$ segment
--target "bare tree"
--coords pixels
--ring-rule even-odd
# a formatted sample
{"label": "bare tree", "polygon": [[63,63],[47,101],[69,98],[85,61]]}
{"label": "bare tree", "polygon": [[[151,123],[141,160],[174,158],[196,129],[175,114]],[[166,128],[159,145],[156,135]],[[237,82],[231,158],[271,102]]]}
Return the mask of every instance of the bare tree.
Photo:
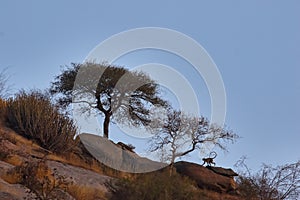
{"label": "bare tree", "polygon": [[155,133],[153,137],[150,142],[150,152],[162,152],[164,155],[164,159],[170,162],[172,166],[176,159],[177,158],[184,156],[198,149],[204,148],[204,144],[210,143],[216,145],[222,149],[222,150],[226,150],[226,146],[224,144],[225,141],[229,141],[233,142],[239,137],[230,131],[223,128],[219,126],[210,124],[206,118],[202,117],[196,117],[190,116],[181,112],[170,109],[167,114],[166,119],[162,123],[161,129]]}
{"label": "bare tree", "polygon": [[57,76],[52,84],[51,93],[59,95],[59,103],[64,106],[67,106],[72,103],[78,103],[85,104],[86,111],[94,110],[98,113],[104,115],[103,128],[103,133],[104,137],[108,138],[109,132],[109,127],[111,120],[113,120],[135,126],[146,126],[151,123],[150,110],[155,106],[160,105],[164,106],[167,103],[159,97],[159,89],[157,84],[148,76],[141,72],[130,71],[124,68],[106,64],[84,63],[86,64],[71,64],[71,66],[63,70],[61,74]]}
{"label": "bare tree", "polygon": [[270,165],[263,164],[262,168],[257,173],[253,174],[251,172],[245,163],[245,158],[243,158],[235,165],[244,169],[244,172],[239,172],[240,175],[237,180],[241,194],[247,199],[260,199],[264,200],[291,199],[297,200],[300,196],[300,161],[290,164],[274,167]]}
{"label": "bare tree", "polygon": [[8,80],[8,76],[6,72],[7,72],[7,68],[6,68],[1,71],[0,72],[0,98],[2,98],[2,99],[6,97],[7,97],[9,90],[9,86],[7,84]]}

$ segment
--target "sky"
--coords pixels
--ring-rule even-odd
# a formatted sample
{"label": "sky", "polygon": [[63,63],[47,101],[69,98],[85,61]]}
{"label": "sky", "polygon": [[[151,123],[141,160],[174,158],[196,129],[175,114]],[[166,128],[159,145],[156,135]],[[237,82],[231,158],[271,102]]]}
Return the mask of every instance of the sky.
{"label": "sky", "polygon": [[[190,1],[186,2],[162,1],[99,1],[93,0],[83,1],[59,0],[47,1],[29,0],[25,1],[9,0],[0,0],[0,70],[7,68],[7,72],[10,76],[9,83],[15,93],[20,89],[45,89],[49,87],[55,76],[59,74],[62,66],[68,65],[72,62],[81,63],[86,57],[98,44],[115,34],[135,28],[152,27],[168,28],[182,33],[192,38],[202,46],[212,58],[221,74],[226,92],[226,125],[241,137],[236,143],[228,145],[228,154],[218,150],[216,161],[219,166],[232,167],[241,156],[247,156],[247,162],[250,168],[257,170],[263,163],[276,165],[294,162],[300,159],[300,128],[299,124],[300,114],[300,83],[299,79],[300,71],[300,2],[296,0],[282,1],[277,0],[227,1]],[[192,67],[185,61],[174,55],[165,52],[152,50],[143,50],[125,55],[118,59],[116,63],[129,68],[145,63],[154,62],[169,65],[183,74],[197,92],[201,114],[209,117],[211,112],[210,97],[202,77],[194,77]],[[199,160],[188,157],[187,160]],[[112,138],[117,137],[112,134]]]}

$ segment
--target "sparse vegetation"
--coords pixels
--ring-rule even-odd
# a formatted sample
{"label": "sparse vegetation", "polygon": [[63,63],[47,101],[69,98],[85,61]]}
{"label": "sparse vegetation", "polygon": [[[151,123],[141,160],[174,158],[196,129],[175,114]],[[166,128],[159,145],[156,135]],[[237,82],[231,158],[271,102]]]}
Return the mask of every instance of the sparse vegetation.
{"label": "sparse vegetation", "polygon": [[113,195],[111,199],[114,200],[122,199],[131,200],[141,199],[146,200],[185,200],[199,199],[200,192],[195,188],[197,187],[195,183],[186,177],[184,177],[174,172],[171,177],[165,169],[164,171],[155,172],[147,174],[143,174],[139,175],[135,178],[123,178],[116,182],[111,182],[107,184]]}
{"label": "sparse vegetation", "polygon": [[53,172],[50,171],[45,163],[45,160],[30,160],[30,162],[25,161],[22,165],[14,167],[5,177],[5,180],[9,182],[14,184],[18,183],[23,185],[29,189],[27,192],[28,194],[25,199],[31,199],[42,200],[55,199],[64,191],[72,184],[72,180],[69,180],[65,177],[57,174],[56,170]]}
{"label": "sparse vegetation", "polygon": [[7,108],[6,110],[7,107],[6,106],[6,101],[0,98],[0,124],[3,123],[3,122],[6,117]]}
{"label": "sparse vegetation", "polygon": [[6,106],[7,110],[7,124],[18,133],[27,138],[35,141],[44,148],[57,153],[61,153],[70,150],[74,145],[74,137],[77,133],[77,129],[75,125],[72,120],[68,117],[59,113],[58,108],[53,105],[50,100],[46,95],[36,91],[26,92],[22,91],[15,96],[15,98],[7,100]]}
{"label": "sparse vegetation", "polygon": [[1,161],[5,159],[9,156],[9,152],[4,148],[6,147],[3,147],[2,143],[4,139],[2,135],[0,135],[0,159]]}
{"label": "sparse vegetation", "polygon": [[77,200],[90,200],[103,199],[107,199],[104,193],[96,188],[88,187],[84,186],[80,186],[73,184],[74,185],[70,185],[67,190],[68,193]]}
{"label": "sparse vegetation", "polygon": [[295,200],[299,199],[300,195],[300,161],[290,164],[274,167],[264,164],[262,168],[257,173],[253,174],[250,170],[245,163],[245,156],[235,165],[243,169],[243,172],[239,172],[240,176],[238,177],[237,181],[241,195],[245,199],[253,200],[260,199],[265,200],[269,200],[286,199]]}
{"label": "sparse vegetation", "polygon": [[2,160],[6,159],[9,155],[9,153],[1,150],[0,148],[1,153],[0,151],[0,160]]}

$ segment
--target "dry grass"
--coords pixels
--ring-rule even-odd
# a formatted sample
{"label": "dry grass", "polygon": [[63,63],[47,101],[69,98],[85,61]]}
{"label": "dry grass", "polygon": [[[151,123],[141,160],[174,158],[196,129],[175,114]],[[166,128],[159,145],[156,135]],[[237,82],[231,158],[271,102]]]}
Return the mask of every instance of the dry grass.
{"label": "dry grass", "polygon": [[108,167],[97,161],[96,159],[89,155],[84,155],[72,152],[69,152],[62,155],[53,154],[49,154],[45,157],[49,160],[57,161],[63,163],[69,164],[73,166],[80,167],[101,174],[117,178],[130,176],[130,174],[123,172],[118,171],[114,169]]}
{"label": "dry grass", "polygon": [[77,185],[73,184],[75,185],[70,185],[67,190],[67,192],[77,200],[102,200],[107,199],[109,198],[105,196],[105,194],[96,188],[89,187]]}
{"label": "dry grass", "polygon": [[[11,152],[6,154],[3,158],[6,162],[15,166],[19,166],[29,155],[40,158],[44,157],[50,160],[56,161],[69,164],[75,166],[94,171],[101,174],[105,171],[111,175],[117,176],[115,170],[104,169],[105,167],[98,162],[92,157],[88,155],[84,156],[79,153],[69,152],[59,155],[51,152],[41,147],[33,141],[26,138],[16,133],[12,130],[0,124],[0,140],[2,141],[7,140],[8,143],[13,143],[9,146],[15,146],[16,149],[13,152],[10,148],[4,147],[2,144],[0,148],[1,153],[9,151]],[[4,149],[2,151],[1,149],[2,145]],[[26,156],[24,155],[29,154]]]}
{"label": "dry grass", "polygon": [[5,181],[11,184],[24,184],[28,187],[32,189],[37,195],[41,191],[40,184],[45,184],[49,185],[45,188],[61,188],[67,192],[77,200],[87,200],[108,199],[103,192],[96,188],[79,185],[76,185],[71,182],[67,181],[64,177],[63,184],[59,184],[57,180],[55,181],[54,175],[52,171],[46,166],[44,162],[31,161],[30,163],[28,162],[23,163],[19,166],[15,167],[2,176],[1,178]]}
{"label": "dry grass", "polygon": [[0,123],[0,137],[1,137],[18,146],[26,146],[27,148],[31,147],[29,148],[41,149],[41,147],[33,141],[26,138],[16,133],[16,132],[9,128],[4,125],[1,125]]}
{"label": "dry grass", "polygon": [[65,177],[57,174],[56,170],[53,171],[49,169],[44,160],[31,159],[30,161],[26,161],[19,166],[17,166],[8,171],[2,178],[7,182],[11,184],[21,184],[29,189],[28,199],[30,195],[35,195],[39,198],[36,199],[53,199],[53,197],[57,197],[59,191],[65,191],[68,186],[73,183]]}
{"label": "dry grass", "polygon": [[24,158],[18,155],[14,154],[11,154],[7,156],[4,160],[5,162],[15,166],[19,166],[22,165],[22,164],[24,160]]}
{"label": "dry grass", "polygon": [[14,168],[10,170],[6,173],[1,176],[2,179],[8,183],[12,184],[16,184],[20,183],[22,179],[22,175],[20,171],[15,167],[16,168]]}
{"label": "dry grass", "polygon": [[199,195],[200,193],[203,198],[203,199],[212,200],[242,200],[242,198],[241,197],[232,195],[219,193],[208,190],[204,190],[202,189],[200,190],[199,191]]}
{"label": "dry grass", "polygon": [[69,164],[73,166],[79,167],[96,172],[102,174],[103,172],[103,171],[100,165],[97,161],[93,160],[91,163],[85,162],[87,161],[83,159],[76,155],[72,153],[63,155],[52,154],[48,154],[46,157],[47,160],[50,160],[59,162]]}
{"label": "dry grass", "polygon": [[15,166],[19,166],[23,161],[27,160],[28,156],[40,158],[44,158],[46,159],[68,164],[78,167],[93,171],[97,173],[102,174],[113,177],[121,177],[130,176],[130,174],[124,172],[120,172],[114,169],[108,167],[99,162],[84,149],[83,145],[79,145],[79,141],[74,142],[78,145],[71,152],[67,152],[58,154],[51,152],[39,146],[37,143],[18,134],[14,131],[0,124],[0,137],[5,139],[14,144],[17,149],[10,153],[11,155],[5,155],[5,161]]}

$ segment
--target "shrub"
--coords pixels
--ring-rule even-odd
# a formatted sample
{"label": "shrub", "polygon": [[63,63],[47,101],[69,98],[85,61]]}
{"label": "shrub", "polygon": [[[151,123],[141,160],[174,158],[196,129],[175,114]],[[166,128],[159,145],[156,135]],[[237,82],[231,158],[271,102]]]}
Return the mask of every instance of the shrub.
{"label": "shrub", "polygon": [[136,179],[131,179],[125,178],[121,179],[114,183],[111,182],[107,184],[109,188],[113,195],[111,199],[114,200],[120,199],[133,200],[137,199],[150,200],[174,200],[178,199],[182,200],[187,199],[199,199],[199,193],[196,188],[195,184],[191,180],[176,173],[173,173],[171,177],[167,171],[162,172],[154,172],[152,173],[139,175]]}
{"label": "shrub", "polygon": [[294,163],[273,167],[269,165],[264,164],[260,170],[253,175],[245,163],[245,157],[242,157],[235,166],[246,169],[244,173],[240,171],[240,175],[237,179],[237,182],[241,196],[245,199],[253,200],[258,199],[266,199],[270,200],[281,199],[289,199],[293,200],[299,199],[300,195],[300,160]]}
{"label": "shrub", "polygon": [[1,124],[4,120],[6,116],[6,101],[0,98],[0,122]]}
{"label": "shrub", "polygon": [[68,117],[60,113],[59,112],[58,108],[53,105],[50,100],[47,96],[41,93],[36,91],[32,91],[28,93],[22,91],[13,99],[7,100],[7,119],[8,125],[18,133],[27,138],[32,139],[44,148],[54,152],[64,152],[71,149],[74,145],[74,138],[76,134],[77,129],[72,120]]}
{"label": "shrub", "polygon": [[3,145],[3,141],[5,140],[3,136],[2,136],[0,132],[0,161],[4,160],[8,157],[10,153],[9,152],[5,146]]}
{"label": "shrub", "polygon": [[33,199],[37,200],[60,199],[65,199],[63,198],[57,198],[63,195],[63,191],[66,191],[73,183],[72,178],[68,178],[64,176],[58,174],[55,168],[53,172],[48,168],[44,160],[30,160],[28,163],[27,161],[18,166],[11,169],[4,178],[8,182],[12,184],[21,184],[27,188],[27,195],[24,199],[32,200]]}

